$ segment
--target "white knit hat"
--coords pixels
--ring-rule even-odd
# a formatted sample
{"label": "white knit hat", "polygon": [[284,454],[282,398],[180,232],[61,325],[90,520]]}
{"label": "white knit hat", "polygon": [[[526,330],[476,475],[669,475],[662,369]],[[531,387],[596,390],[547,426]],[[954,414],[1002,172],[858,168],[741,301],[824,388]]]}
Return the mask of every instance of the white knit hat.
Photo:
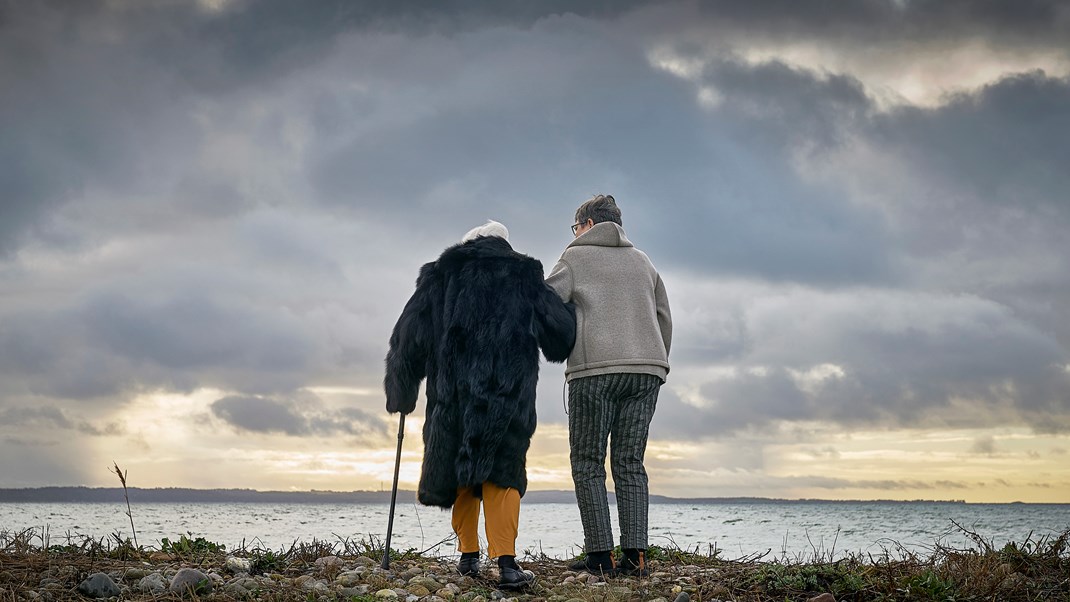
{"label": "white knit hat", "polygon": [[508,240],[509,236],[508,229],[502,224],[493,220],[489,220],[486,224],[474,228],[467,232],[462,239],[462,243],[471,241],[480,236],[494,236]]}

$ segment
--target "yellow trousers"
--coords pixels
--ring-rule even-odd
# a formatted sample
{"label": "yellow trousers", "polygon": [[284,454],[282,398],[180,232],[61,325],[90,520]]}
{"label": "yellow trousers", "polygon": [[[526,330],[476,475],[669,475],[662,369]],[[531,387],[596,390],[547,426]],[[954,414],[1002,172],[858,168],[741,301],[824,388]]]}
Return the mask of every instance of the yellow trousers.
{"label": "yellow trousers", "polygon": [[[520,504],[520,494],[515,488],[503,488],[486,481],[482,486],[482,503],[485,515],[485,525],[488,543],[488,558],[494,558],[504,555],[515,556],[515,542],[518,532]],[[474,496],[471,488],[459,488],[453,508],[452,525],[458,537],[460,553],[479,552],[478,525],[481,500]]]}

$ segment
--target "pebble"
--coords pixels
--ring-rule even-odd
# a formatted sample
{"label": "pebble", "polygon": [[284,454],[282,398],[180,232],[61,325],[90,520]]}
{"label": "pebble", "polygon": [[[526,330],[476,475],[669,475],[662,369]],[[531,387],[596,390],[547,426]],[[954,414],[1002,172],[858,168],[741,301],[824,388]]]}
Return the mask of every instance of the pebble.
{"label": "pebble", "polygon": [[674,602],[690,602],[690,597],[687,592],[680,592],[675,598]]}
{"label": "pebble", "polygon": [[385,599],[395,599],[399,596],[394,590],[385,588],[379,590],[374,594],[376,598]]}
{"label": "pebble", "polygon": [[138,592],[157,594],[166,592],[168,588],[168,584],[160,573],[152,573],[141,578],[135,587]]}
{"label": "pebble", "polygon": [[326,556],[317,559],[315,562],[315,566],[320,570],[328,570],[342,567],[344,563],[341,559],[336,556]]}
{"label": "pebble", "polygon": [[91,598],[107,598],[120,595],[121,591],[109,574],[101,573],[96,573],[91,575],[77,586],[77,590],[81,593]]}
{"label": "pebble", "polygon": [[419,584],[413,585],[410,583],[408,589],[411,594],[415,596],[420,597],[426,596],[430,594],[430,590],[427,588]]}
{"label": "pebble", "polygon": [[199,570],[190,568],[181,568],[174,576],[171,581],[169,588],[170,592],[181,595],[192,594],[210,593],[213,589],[213,580]]}
{"label": "pebble", "polygon": [[408,586],[421,586],[429,592],[432,591],[436,591],[443,588],[443,585],[434,579],[423,575],[418,575],[410,578],[408,581]]}
{"label": "pebble", "polygon": [[252,570],[252,562],[250,559],[234,557],[227,557],[225,564],[225,568],[232,573],[250,573]]}
{"label": "pebble", "polygon": [[137,581],[152,573],[152,571],[148,569],[140,567],[134,567],[127,569],[123,575],[123,579],[126,580]]}

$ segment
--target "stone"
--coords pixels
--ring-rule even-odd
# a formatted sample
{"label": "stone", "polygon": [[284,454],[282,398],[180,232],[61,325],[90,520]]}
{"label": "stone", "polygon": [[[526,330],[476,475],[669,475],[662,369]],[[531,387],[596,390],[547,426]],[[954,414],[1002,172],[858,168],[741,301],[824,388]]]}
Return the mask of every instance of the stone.
{"label": "stone", "polygon": [[344,587],[352,587],[358,585],[361,580],[361,574],[355,571],[348,571],[339,574],[335,579],[335,583]]}
{"label": "stone", "polygon": [[435,595],[444,599],[448,601],[452,600],[455,596],[454,592],[444,587],[435,592]]}
{"label": "stone", "polygon": [[136,590],[143,593],[162,594],[168,590],[168,585],[163,576],[159,573],[150,573],[139,580],[136,586]]}
{"label": "stone", "polygon": [[128,569],[127,569],[123,575],[123,580],[137,581],[152,573],[152,571],[148,569],[140,567],[133,567]]}
{"label": "stone", "polygon": [[368,566],[380,564],[378,562],[368,557],[364,556],[358,556],[354,561],[357,565]]}
{"label": "stone", "polygon": [[317,593],[325,593],[331,590],[325,580],[306,580],[301,587],[306,590]]}
{"label": "stone", "polygon": [[410,584],[408,588],[409,593],[414,596],[421,597],[426,596],[430,594],[430,590],[423,586],[418,584],[414,585]]}
{"label": "stone", "polygon": [[690,597],[687,592],[680,592],[675,598],[674,602],[690,602]]}
{"label": "stone", "polygon": [[434,579],[423,575],[412,576],[408,581],[409,586],[421,586],[430,592],[432,591],[436,591],[443,588],[443,585]]}
{"label": "stone", "polygon": [[564,584],[571,584],[576,582],[577,578],[571,575],[566,577],[565,578],[562,582]]}
{"label": "stone", "polygon": [[581,598],[571,598],[566,601],[567,602],[586,602]]}
{"label": "stone", "polygon": [[370,589],[366,584],[354,587],[343,587],[338,590],[339,595],[344,598],[363,597],[367,596]]}
{"label": "stone", "polygon": [[104,573],[94,573],[78,585],[77,590],[84,595],[91,598],[107,598],[119,595],[121,592],[118,586],[110,576]]}
{"label": "stone", "polygon": [[807,602],[836,602],[835,597],[830,593],[826,592],[816,596],[808,599]]}
{"label": "stone", "polygon": [[214,585],[212,579],[199,570],[190,568],[183,568],[178,571],[172,579],[169,588],[169,592],[181,595],[209,593],[213,590]]}
{"label": "stone", "polygon": [[665,598],[661,597],[659,597],[651,600],[648,602],[668,602]]}
{"label": "stone", "polygon": [[253,562],[249,559],[230,556],[225,560],[225,568],[232,573],[251,573]]}
{"label": "stone", "polygon": [[683,590],[682,586],[678,585],[676,585],[672,587],[671,592],[675,595],[676,595],[682,592]]}
{"label": "stone", "polygon": [[420,598],[421,597],[410,593],[406,598],[405,597],[406,602],[417,602]]}
{"label": "stone", "polygon": [[394,590],[385,588],[377,591],[374,595],[376,598],[385,599],[394,599],[398,598],[398,594]]}
{"label": "stone", "polygon": [[445,585],[443,589],[453,593],[455,596],[460,594],[462,590],[459,586],[453,583],[448,583],[450,584]]}
{"label": "stone", "polygon": [[345,563],[339,557],[331,555],[319,558],[315,561],[315,566],[320,570],[328,570],[342,567]]}
{"label": "stone", "polygon": [[493,600],[502,600],[505,596],[500,590],[496,590],[491,593],[490,599]]}

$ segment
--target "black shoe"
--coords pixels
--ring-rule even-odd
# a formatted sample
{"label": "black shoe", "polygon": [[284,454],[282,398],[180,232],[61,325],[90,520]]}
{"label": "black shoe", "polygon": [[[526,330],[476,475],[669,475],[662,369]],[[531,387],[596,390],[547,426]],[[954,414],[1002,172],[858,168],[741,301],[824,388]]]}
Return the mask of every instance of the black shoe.
{"label": "black shoe", "polygon": [[475,552],[470,555],[467,553],[462,553],[461,559],[458,561],[457,569],[460,575],[465,576],[478,576],[480,572],[479,552]]}
{"label": "black shoe", "polygon": [[535,576],[532,571],[520,569],[518,566],[516,568],[510,567],[500,567],[499,589],[514,591],[524,589],[533,584],[535,580]]}
{"label": "black shoe", "polygon": [[592,552],[587,554],[584,559],[576,561],[570,564],[568,568],[574,571],[580,571],[604,577],[611,577],[617,575],[617,571],[611,551],[604,551],[600,552]]}
{"label": "black shoe", "polygon": [[618,570],[620,575],[636,577],[648,577],[650,572],[646,565],[645,558],[645,550],[624,548],[623,555]]}

